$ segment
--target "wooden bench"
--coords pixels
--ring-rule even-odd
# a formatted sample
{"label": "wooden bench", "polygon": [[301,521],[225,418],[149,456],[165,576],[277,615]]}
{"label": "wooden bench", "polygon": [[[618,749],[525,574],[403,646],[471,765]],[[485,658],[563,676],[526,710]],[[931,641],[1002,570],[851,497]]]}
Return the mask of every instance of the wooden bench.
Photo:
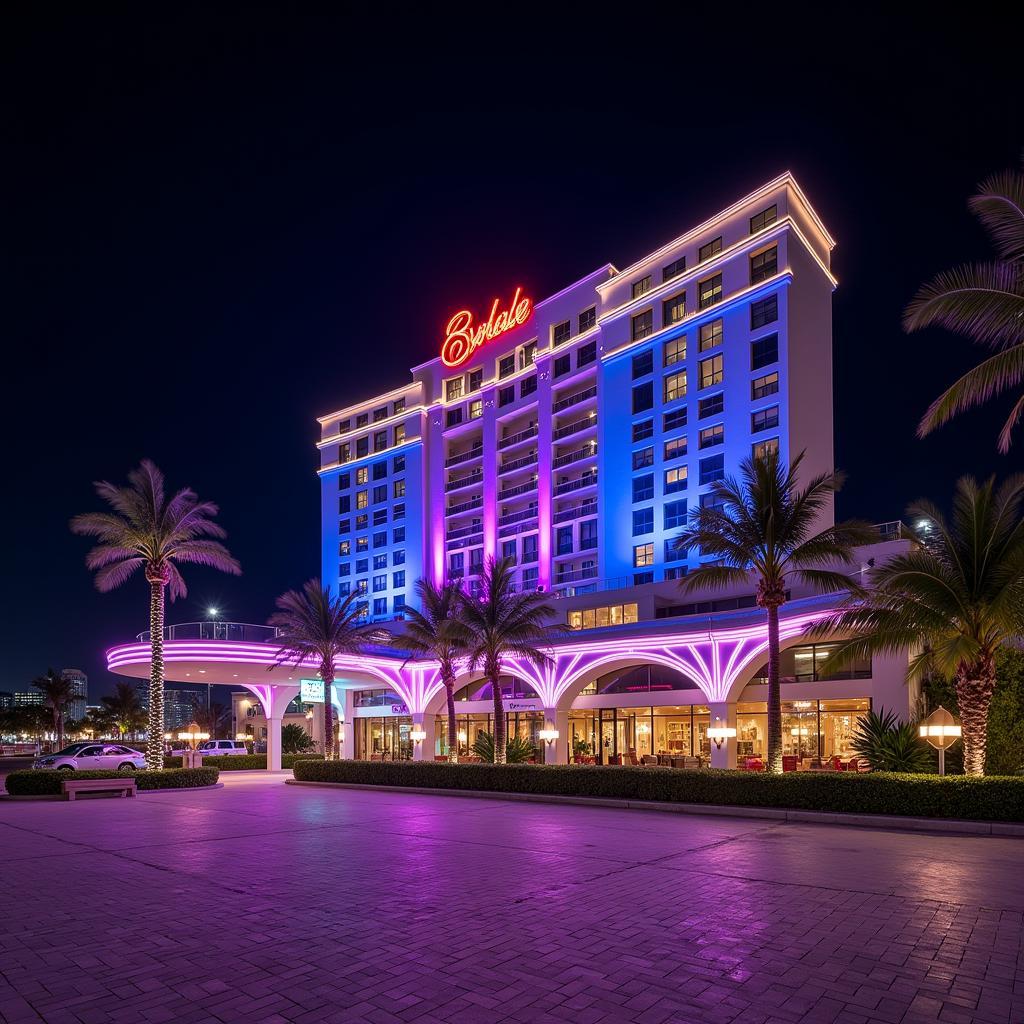
{"label": "wooden bench", "polygon": [[62,793],[66,801],[75,801],[77,793],[92,792],[113,792],[120,791],[122,798],[135,797],[137,792],[134,778],[127,777],[116,779],[66,779],[62,781]]}

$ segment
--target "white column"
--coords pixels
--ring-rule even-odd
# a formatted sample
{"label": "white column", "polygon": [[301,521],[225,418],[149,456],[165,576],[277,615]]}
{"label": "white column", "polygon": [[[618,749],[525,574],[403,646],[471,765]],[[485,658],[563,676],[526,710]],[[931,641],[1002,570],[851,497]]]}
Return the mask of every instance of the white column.
{"label": "white column", "polygon": [[568,764],[568,710],[561,710],[553,708],[544,708],[545,728],[557,730],[559,735],[551,744],[544,743],[544,764]]}
{"label": "white column", "polygon": [[[711,768],[735,769],[737,765],[735,737],[723,740],[719,750],[713,740],[711,744]],[[711,703],[710,708],[710,721],[712,727],[719,726],[735,728],[737,724],[736,703]]]}
{"label": "white column", "polygon": [[434,757],[436,738],[436,716],[420,714],[413,714],[413,730],[421,729],[427,734],[421,742],[413,744],[413,759],[417,761],[427,760],[432,761]]}
{"label": "white column", "polygon": [[355,716],[354,689],[344,689],[339,696],[343,699],[344,709],[340,728],[341,742],[340,758],[345,759],[355,759],[355,737],[354,722]]}
{"label": "white column", "polygon": [[273,712],[267,719],[267,767],[269,771],[280,771],[282,767],[282,751],[281,746],[282,714]]}

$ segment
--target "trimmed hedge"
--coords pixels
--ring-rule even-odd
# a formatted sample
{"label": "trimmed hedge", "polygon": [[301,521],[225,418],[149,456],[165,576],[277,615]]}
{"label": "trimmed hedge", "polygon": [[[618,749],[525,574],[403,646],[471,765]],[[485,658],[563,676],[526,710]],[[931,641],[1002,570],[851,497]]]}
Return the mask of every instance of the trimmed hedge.
{"label": "trimmed hedge", "polygon": [[436,788],[772,808],[1012,822],[1024,822],[1024,778],[947,776],[876,773],[865,774],[792,772],[781,775],[723,770],[692,771],[663,767],[616,767],[577,765],[529,765],[451,764],[444,762],[372,762],[346,760],[327,762],[304,762],[293,767],[294,778],[301,781]]}
{"label": "trimmed hedge", "polygon": [[175,769],[159,771],[139,771],[132,774],[103,770],[66,772],[58,770],[27,770],[13,772],[6,776],[5,783],[8,794],[15,796],[61,795],[63,780],[134,778],[138,790],[152,790],[182,788],[199,788],[215,785],[219,774],[217,768],[205,766],[199,769]]}
{"label": "trimmed hedge", "polygon": [[[248,754],[246,755],[228,755],[204,757],[203,766],[212,766],[224,771],[238,771],[243,770],[266,769],[267,765],[267,754]],[[282,754],[282,769],[292,768],[297,761],[306,760],[323,760],[323,755],[315,754]],[[165,768],[180,768],[182,764],[182,757],[164,757]]]}

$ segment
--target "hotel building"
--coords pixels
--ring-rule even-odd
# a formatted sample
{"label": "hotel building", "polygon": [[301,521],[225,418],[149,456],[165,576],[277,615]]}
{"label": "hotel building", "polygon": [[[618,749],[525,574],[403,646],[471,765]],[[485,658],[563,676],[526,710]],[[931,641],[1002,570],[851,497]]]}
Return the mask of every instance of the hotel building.
{"label": "hotel building", "polygon": [[[680,550],[675,541],[691,510],[712,500],[711,483],[735,472],[745,456],[774,448],[787,460],[804,451],[803,478],[833,469],[831,254],[835,242],[793,177],[786,173],[621,270],[608,263],[553,295],[537,299],[515,286],[482,311],[458,310],[424,347],[439,352],[391,390],[320,417],[321,579],[335,591],[356,593],[364,617],[398,628],[417,579],[461,579],[472,594],[488,557],[514,558],[516,588],[545,591],[568,633],[545,671],[509,658],[504,686],[510,730],[529,738],[543,759],[690,756],[729,768],[765,752],[764,615],[754,604],[754,584],[737,594],[683,594],[678,581],[702,560],[699,550]],[[785,736],[790,758],[846,756],[855,717],[874,703],[906,714],[913,696],[904,683],[906,657],[880,659],[828,680],[819,669],[828,645],[806,643],[803,629],[837,599],[794,589],[783,609]],[[443,693],[434,667],[380,652],[347,665],[336,685],[346,757],[430,757],[445,749]],[[490,689],[468,676],[460,682],[460,745],[491,726]],[[861,569],[908,546],[893,523],[862,556]],[[708,727],[717,719],[738,733],[720,749],[708,741]],[[298,689],[297,672],[280,679],[280,713]],[[272,749],[277,698],[263,694]],[[134,672],[137,656],[116,648],[119,670]],[[545,746],[537,734],[547,725],[560,739]],[[821,528],[834,521],[830,506],[821,512]]]}

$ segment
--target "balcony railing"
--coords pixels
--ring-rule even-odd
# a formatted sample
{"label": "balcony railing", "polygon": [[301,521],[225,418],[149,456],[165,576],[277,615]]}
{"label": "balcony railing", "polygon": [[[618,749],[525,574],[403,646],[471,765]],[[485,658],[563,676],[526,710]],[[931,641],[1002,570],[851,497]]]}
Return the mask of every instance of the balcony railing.
{"label": "balcony railing", "polygon": [[558,468],[587,458],[596,457],[597,451],[596,444],[588,444],[583,447],[557,457],[552,460],[552,468]]}
{"label": "balcony railing", "polygon": [[498,492],[497,497],[498,501],[509,499],[519,495],[528,493],[537,489],[537,481],[534,479],[513,487]]}
{"label": "balcony railing", "polygon": [[499,450],[507,448],[538,435],[538,429],[537,425],[533,425],[506,437],[499,439],[497,446]]}
{"label": "balcony railing", "polygon": [[560,573],[556,576],[555,585],[560,585],[594,579],[596,579],[598,572],[597,566],[591,567]]}
{"label": "balcony railing", "polygon": [[552,440],[558,440],[564,437],[574,434],[592,427],[596,424],[596,416],[592,415],[568,424],[553,431]]}
{"label": "balcony railing", "polygon": [[482,482],[483,478],[482,472],[470,474],[460,478],[453,478],[449,480],[445,487],[445,491],[448,492]]}
{"label": "balcony railing", "polygon": [[553,591],[553,595],[556,599],[573,597],[578,595],[606,591],[623,589],[631,586],[633,581],[628,577],[624,576],[599,580],[589,579],[581,581],[582,585],[576,585],[576,581],[558,580],[554,586],[564,588]]}
{"label": "balcony railing", "polygon": [[[275,627],[264,625],[211,620],[207,621],[184,623],[167,626],[163,629],[164,640],[222,640],[251,643],[256,642],[272,642],[279,633]],[[136,635],[139,642],[149,642],[151,634],[149,630]]]}
{"label": "balcony railing", "polygon": [[446,540],[454,540],[469,536],[476,534],[482,534],[482,525],[478,524],[446,531]]}
{"label": "balcony railing", "polygon": [[909,532],[905,524],[898,520],[877,524],[875,527],[883,541],[899,540],[909,536]]}
{"label": "balcony railing", "polygon": [[597,481],[597,473],[589,473],[577,479],[558,484],[555,488],[554,494],[559,495],[595,485]]}
{"label": "balcony railing", "polygon": [[597,513],[597,505],[596,501],[590,501],[570,508],[561,510],[553,515],[553,523],[557,524],[591,515]]}
{"label": "balcony railing", "polygon": [[500,516],[498,520],[498,528],[537,518],[539,512],[535,506],[524,510]]}
{"label": "balcony railing", "polygon": [[481,456],[483,452],[483,446],[481,445],[465,452],[450,456],[445,461],[445,468],[460,464]]}
{"label": "balcony railing", "polygon": [[552,412],[555,413],[596,396],[598,386],[594,385],[574,394],[566,397],[556,402],[552,406]]}
{"label": "balcony railing", "polygon": [[537,463],[537,452],[535,451],[527,455],[519,458],[507,461],[501,464],[498,469],[498,475],[502,475]]}
{"label": "balcony railing", "polygon": [[482,507],[483,501],[482,496],[478,496],[470,500],[449,506],[446,511],[448,515],[457,514]]}

